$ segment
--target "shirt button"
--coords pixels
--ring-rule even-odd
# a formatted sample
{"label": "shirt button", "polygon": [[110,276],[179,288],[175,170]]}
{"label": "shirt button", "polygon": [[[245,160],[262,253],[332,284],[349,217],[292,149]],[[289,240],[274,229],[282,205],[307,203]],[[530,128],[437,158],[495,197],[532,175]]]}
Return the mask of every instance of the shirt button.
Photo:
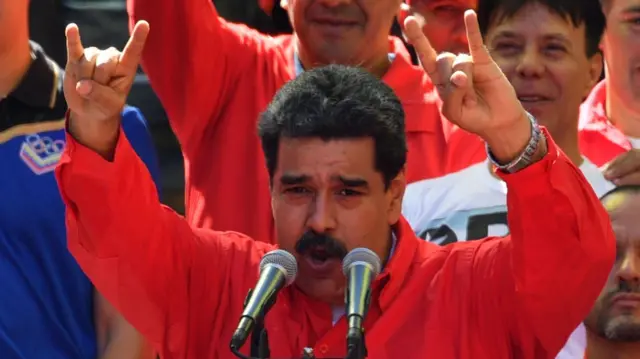
{"label": "shirt button", "polygon": [[327,353],[329,348],[328,345],[324,344],[321,344],[318,349],[319,350],[321,354],[325,354]]}

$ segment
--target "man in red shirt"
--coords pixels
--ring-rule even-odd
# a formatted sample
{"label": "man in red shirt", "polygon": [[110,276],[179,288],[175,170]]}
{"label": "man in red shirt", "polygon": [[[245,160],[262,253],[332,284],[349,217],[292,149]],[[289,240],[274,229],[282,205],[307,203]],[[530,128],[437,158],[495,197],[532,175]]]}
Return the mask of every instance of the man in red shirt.
{"label": "man in red shirt", "polygon": [[617,256],[615,265],[604,288],[591,312],[585,321],[586,331],[586,359],[635,358],[640,357],[640,223],[637,218],[640,211],[640,186],[621,186],[603,197],[602,201],[610,215],[617,242]]}
{"label": "man in red shirt", "polygon": [[280,3],[288,11],[295,34],[272,38],[240,25],[230,23],[219,17],[211,0],[129,0],[128,8],[132,21],[146,20],[154,27],[143,54],[142,65],[167,114],[184,153],[186,177],[186,216],[190,223],[199,227],[243,232],[257,240],[274,243],[274,225],[271,213],[269,179],[255,129],[257,119],[280,87],[306,69],[329,63],[359,65],[383,79],[401,99],[406,115],[406,127],[409,150],[406,175],[409,182],[442,175],[445,146],[435,92],[429,79],[418,67],[414,67],[401,40],[387,36],[402,0],[357,1],[349,0],[285,0]]}
{"label": "man in red shirt", "polygon": [[[575,1],[571,0],[502,1],[480,2],[478,11],[482,32],[493,57],[514,87],[524,107],[538,119],[550,132],[556,142],[576,165],[581,165],[583,158],[578,140],[578,123],[581,103],[597,82],[602,72],[602,57],[599,52],[600,39],[604,30],[604,20],[598,0]],[[477,136],[465,131],[453,130],[448,139],[447,171],[456,172],[487,159],[483,141]]]}
{"label": "man in red shirt", "polygon": [[[370,359],[420,358],[459,359],[548,358],[557,353],[575,326],[586,316],[614,261],[614,240],[607,215],[582,175],[519,103],[512,88],[484,48],[474,12],[465,13],[470,55],[436,55],[414,19],[407,20],[407,32],[443,101],[443,114],[456,125],[484,137],[499,174],[507,184],[511,235],[442,247],[418,239],[400,213],[406,178],[407,146],[403,106],[391,88],[363,69],[334,65],[307,71],[281,88],[260,119],[259,133],[271,186],[271,204],[279,247],[295,255],[299,270],[294,284],[282,290],[265,320],[273,357],[296,358],[305,347],[312,347],[319,358],[345,357],[346,321],[344,317],[345,279],[340,266],[346,252],[359,247],[369,248],[384,260],[384,270],[373,282],[371,301],[364,326]],[[68,27],[69,74],[78,80],[76,87],[65,88],[66,97],[82,104],[72,108],[68,117],[68,143],[56,176],[67,207],[68,242],[71,252],[98,288],[155,346],[163,358],[232,358],[228,345],[248,289],[255,284],[260,256],[275,247],[238,233],[196,229],[159,202],[152,180],[120,129],[118,113],[127,96],[149,27],[140,21],[122,54],[84,52],[76,26]]]}
{"label": "man in red shirt", "polygon": [[640,29],[638,24],[640,7],[640,0],[601,0],[603,12],[606,18],[606,28],[601,45],[605,60],[605,79],[597,85],[581,107],[580,124],[580,144],[584,154],[599,167],[611,162],[605,175],[618,184],[640,184],[640,76],[638,70],[638,61],[640,38],[637,34]]}

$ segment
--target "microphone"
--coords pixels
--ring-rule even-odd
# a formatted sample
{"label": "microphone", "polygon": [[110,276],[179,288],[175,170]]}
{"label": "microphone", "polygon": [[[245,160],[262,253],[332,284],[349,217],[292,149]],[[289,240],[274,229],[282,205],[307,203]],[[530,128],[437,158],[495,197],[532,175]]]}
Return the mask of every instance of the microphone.
{"label": "microphone", "polygon": [[243,346],[257,321],[274,302],[279,291],[293,282],[297,273],[297,263],[295,257],[287,251],[278,249],[269,252],[264,255],[260,263],[259,270],[259,279],[254,289],[251,293],[240,319],[237,328],[234,333],[231,340],[230,346],[232,350],[238,350]]}
{"label": "microphone", "polygon": [[373,281],[381,271],[381,262],[378,256],[371,250],[364,248],[355,248],[346,255],[343,261],[343,272],[347,279],[346,302],[346,314],[348,323],[347,342],[348,352],[365,350],[363,347],[363,323],[367,313],[370,302],[371,292],[371,285]]}

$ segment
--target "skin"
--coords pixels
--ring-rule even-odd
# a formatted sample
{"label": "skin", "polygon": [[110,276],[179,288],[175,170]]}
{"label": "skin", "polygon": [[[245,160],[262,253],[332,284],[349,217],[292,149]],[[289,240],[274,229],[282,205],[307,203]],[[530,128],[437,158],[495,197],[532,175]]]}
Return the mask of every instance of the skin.
{"label": "skin", "polygon": [[0,0],[0,64],[3,70],[0,73],[0,97],[5,97],[15,89],[28,69],[32,61],[30,52],[28,28],[28,16],[29,2],[25,0]]}
{"label": "skin", "polygon": [[[485,40],[495,61],[505,74],[513,86],[525,109],[537,118],[540,124],[547,127],[556,142],[578,166],[582,161],[578,143],[578,121],[580,104],[597,82],[602,70],[602,60],[600,55],[586,56],[586,40],[584,23],[576,28],[570,19],[562,17],[552,12],[544,5],[531,2],[510,18],[496,18],[501,22],[491,24],[486,32]],[[531,100],[532,95],[543,99]]]}
{"label": "skin", "polygon": [[605,14],[607,21],[607,27],[602,42],[602,47],[606,63],[607,109],[607,114],[611,121],[626,135],[634,137],[640,137],[640,0],[609,0],[604,7]]}
{"label": "skin", "polygon": [[400,8],[402,0],[282,0],[281,5],[288,13],[296,38],[296,44],[299,56],[304,67],[308,69],[318,66],[333,63],[349,65],[359,65],[380,76],[385,73],[390,64],[388,57],[389,47],[388,36],[394,19]]}
{"label": "skin", "polygon": [[445,52],[458,53],[463,53],[468,52],[468,45],[465,31],[464,16],[464,12],[469,9],[475,9],[477,6],[477,0],[410,0],[410,6],[403,7],[399,18],[403,22],[407,15],[411,14],[419,18],[425,35],[429,40],[434,49],[439,53]]}
{"label": "skin", "polygon": [[[588,336],[587,357],[591,359],[618,359],[635,358],[640,350],[640,223],[637,219],[640,212],[640,193],[620,192],[607,198],[603,203],[609,212],[613,229],[617,239],[617,258],[608,280],[593,308],[585,321]],[[613,302],[618,294],[629,294],[634,297],[626,302]]]}
{"label": "skin", "polygon": [[[324,141],[320,139],[292,139],[284,138],[281,142],[278,155],[278,166],[275,172],[272,190],[272,206],[276,227],[276,232],[280,247],[292,253],[296,253],[294,247],[304,232],[310,229],[317,233],[325,233],[338,240],[349,250],[359,247],[370,248],[382,259],[388,257],[391,236],[390,227],[398,221],[401,213],[401,202],[406,184],[404,174],[400,173],[386,190],[382,174],[375,169],[374,139],[364,138]],[[345,280],[340,259],[331,259],[331,269],[318,273],[311,268],[308,257],[296,254],[299,268],[296,284],[306,295],[337,305],[343,304]],[[300,178],[294,183],[286,178]]]}

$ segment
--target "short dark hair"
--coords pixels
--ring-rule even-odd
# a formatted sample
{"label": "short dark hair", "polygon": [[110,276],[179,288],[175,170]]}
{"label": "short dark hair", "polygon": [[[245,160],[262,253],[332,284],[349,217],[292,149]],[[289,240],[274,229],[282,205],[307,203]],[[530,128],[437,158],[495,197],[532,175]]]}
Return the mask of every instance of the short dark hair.
{"label": "short dark hair", "polygon": [[599,46],[605,27],[606,23],[601,4],[599,0],[481,0],[478,5],[478,19],[482,35],[486,36],[488,30],[493,22],[500,22],[507,18],[513,17],[521,9],[528,4],[537,3],[545,6],[552,12],[570,20],[575,27],[577,27],[584,23],[585,27],[586,45],[586,55],[590,58],[599,52]]}
{"label": "short dark hair", "polygon": [[277,164],[279,143],[281,138],[320,138],[324,140],[371,137],[375,142],[375,162],[376,170],[381,172],[386,188],[405,166],[407,150],[403,107],[393,90],[377,78],[363,69],[339,65],[329,65],[304,72],[281,88],[261,116],[258,126],[258,133],[260,137],[268,171],[272,181]]}

